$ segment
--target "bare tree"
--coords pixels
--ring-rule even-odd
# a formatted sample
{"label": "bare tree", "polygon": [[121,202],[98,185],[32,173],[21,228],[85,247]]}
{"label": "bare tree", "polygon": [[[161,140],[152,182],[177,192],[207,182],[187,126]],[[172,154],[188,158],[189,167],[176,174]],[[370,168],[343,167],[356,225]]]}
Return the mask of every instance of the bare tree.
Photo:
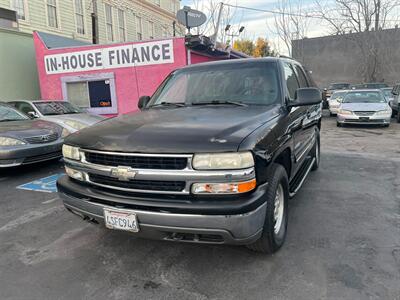
{"label": "bare tree", "polygon": [[359,75],[365,81],[383,81],[385,71],[390,65],[391,55],[386,54],[384,43],[388,43],[387,36],[382,30],[388,28],[392,23],[397,21],[398,16],[395,12],[399,8],[400,0],[334,0],[333,4],[327,5],[319,0],[315,0],[317,11],[316,15],[320,17],[328,24],[334,34],[341,38],[345,39],[347,43],[352,43],[355,47],[355,55],[359,54]]}
{"label": "bare tree", "polygon": [[279,0],[275,9],[274,19],[272,31],[278,36],[280,41],[285,45],[287,52],[291,57],[292,53],[292,41],[301,39],[305,38],[307,33],[309,22],[307,18],[303,17],[303,5],[301,1],[285,0]]}

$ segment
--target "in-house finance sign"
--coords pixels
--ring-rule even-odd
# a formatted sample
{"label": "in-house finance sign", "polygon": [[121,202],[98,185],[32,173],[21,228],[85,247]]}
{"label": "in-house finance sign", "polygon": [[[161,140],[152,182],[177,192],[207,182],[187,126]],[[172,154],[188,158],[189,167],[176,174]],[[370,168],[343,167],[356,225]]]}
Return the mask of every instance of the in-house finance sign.
{"label": "in-house finance sign", "polygon": [[130,45],[117,46],[104,48],[50,55],[44,57],[45,66],[47,74],[54,74],[85,71],[105,69],[139,66],[174,63],[173,40],[164,40]]}

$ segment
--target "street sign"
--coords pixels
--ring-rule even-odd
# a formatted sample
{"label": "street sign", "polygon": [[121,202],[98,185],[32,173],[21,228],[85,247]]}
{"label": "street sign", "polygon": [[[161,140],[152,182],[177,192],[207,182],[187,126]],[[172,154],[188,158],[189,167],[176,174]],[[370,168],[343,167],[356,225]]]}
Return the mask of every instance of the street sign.
{"label": "street sign", "polygon": [[185,6],[184,8],[177,11],[177,19],[179,23],[180,23],[189,29],[189,28],[198,27],[204,24],[207,20],[207,18],[205,14],[200,11],[191,9],[190,7]]}
{"label": "street sign", "polygon": [[62,173],[61,174],[57,174],[43,178],[38,179],[28,183],[21,185],[16,188],[20,189],[33,191],[37,191],[50,193],[57,192],[56,182],[58,178],[65,174]]}

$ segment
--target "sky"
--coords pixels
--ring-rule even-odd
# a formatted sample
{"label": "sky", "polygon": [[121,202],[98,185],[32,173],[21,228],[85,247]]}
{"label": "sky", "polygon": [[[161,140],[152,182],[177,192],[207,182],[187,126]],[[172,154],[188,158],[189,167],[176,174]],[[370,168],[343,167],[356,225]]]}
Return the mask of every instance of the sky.
{"label": "sky", "polygon": [[[275,32],[274,19],[273,15],[270,13],[261,12],[237,8],[235,11],[232,22],[235,29],[242,25],[246,28],[242,36],[246,38],[253,39],[260,37],[266,38],[271,41],[274,48],[281,54],[288,54],[286,47]],[[277,7],[277,3],[276,0],[231,0],[230,3],[240,6],[244,6],[259,9],[271,10],[275,11]],[[311,20],[307,32],[307,37],[312,37],[321,36],[329,34],[329,28],[325,25],[317,24],[315,20]],[[181,5],[182,7],[186,5],[194,8],[193,1],[195,0],[182,0]],[[308,1],[311,5],[313,0],[298,0],[302,1],[303,7]],[[207,0],[196,0],[199,1],[209,1]],[[224,27],[226,24],[222,24]]]}

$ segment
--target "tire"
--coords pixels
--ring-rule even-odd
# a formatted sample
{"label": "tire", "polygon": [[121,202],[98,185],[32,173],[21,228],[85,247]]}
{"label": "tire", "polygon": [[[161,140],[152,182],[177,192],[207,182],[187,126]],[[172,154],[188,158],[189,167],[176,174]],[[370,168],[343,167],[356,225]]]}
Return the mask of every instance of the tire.
{"label": "tire", "polygon": [[320,160],[320,136],[319,131],[320,130],[316,129],[315,134],[316,134],[316,138],[315,143],[312,150],[311,151],[311,157],[316,159],[315,160],[314,163],[311,169],[311,171],[315,171],[319,168]]}
{"label": "tire", "polygon": [[342,127],[342,124],[338,122],[336,123],[337,127]]}
{"label": "tire", "polygon": [[[284,243],[287,231],[288,215],[289,186],[287,174],[283,166],[273,163],[271,169],[268,173],[267,181],[269,184],[265,195],[267,204],[266,213],[262,235],[258,240],[251,244],[247,245],[248,248],[254,251],[271,254],[280,249]],[[279,208],[275,212],[275,207],[278,196],[279,200]],[[280,224],[275,228],[276,219],[276,215]]]}
{"label": "tire", "polygon": [[398,109],[397,114],[397,123],[400,123],[400,109]]}

